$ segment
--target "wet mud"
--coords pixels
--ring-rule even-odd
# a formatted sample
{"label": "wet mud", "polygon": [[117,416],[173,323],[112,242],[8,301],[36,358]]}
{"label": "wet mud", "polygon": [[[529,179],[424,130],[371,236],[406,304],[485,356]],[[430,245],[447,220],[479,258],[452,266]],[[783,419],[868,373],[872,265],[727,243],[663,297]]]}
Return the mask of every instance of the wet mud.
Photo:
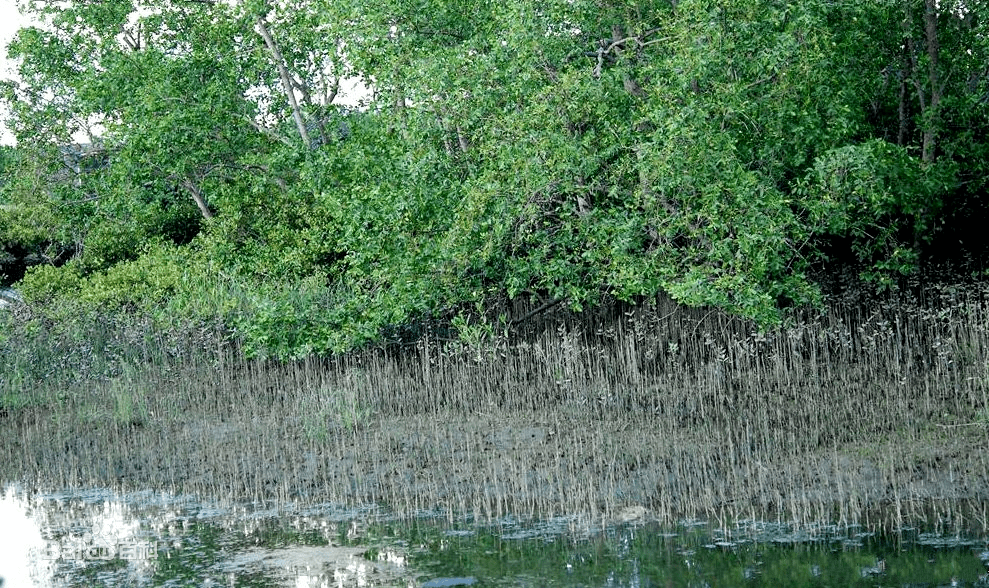
{"label": "wet mud", "polygon": [[5,476],[42,487],[108,487],[126,491],[152,488],[232,500],[378,505],[402,517],[428,513],[487,522],[508,515],[534,519],[573,514],[616,522],[675,522],[689,516],[727,522],[741,518],[891,525],[919,522],[934,526],[985,529],[989,496],[983,427],[928,427],[922,434],[895,431],[871,440],[821,447],[781,443],[782,439],[755,435],[740,422],[738,429],[674,429],[650,419],[565,417],[557,411],[545,413],[435,414],[424,417],[374,417],[355,427],[330,426],[318,440],[311,437],[289,417],[245,420],[192,417],[186,423],[151,419],[138,426],[63,428],[43,419],[6,429]]}
{"label": "wet mud", "polygon": [[476,342],[425,340],[397,349],[373,349],[335,358],[281,362],[246,359],[226,350],[172,356],[155,349],[96,378],[49,386],[46,379],[8,396],[0,417],[0,480],[41,489],[100,487],[126,491],[152,489],[236,501],[271,501],[381,507],[401,517],[427,513],[484,522],[510,515],[536,519],[575,514],[589,519],[672,522],[694,517],[725,523],[740,519],[973,529],[977,534],[989,527],[989,311],[981,289],[968,298],[948,289],[922,303],[898,299],[868,307],[834,307],[827,314],[800,316],[773,332],[760,332],[737,320],[714,313],[659,306],[637,308],[596,322],[565,323],[517,337],[490,336]]}

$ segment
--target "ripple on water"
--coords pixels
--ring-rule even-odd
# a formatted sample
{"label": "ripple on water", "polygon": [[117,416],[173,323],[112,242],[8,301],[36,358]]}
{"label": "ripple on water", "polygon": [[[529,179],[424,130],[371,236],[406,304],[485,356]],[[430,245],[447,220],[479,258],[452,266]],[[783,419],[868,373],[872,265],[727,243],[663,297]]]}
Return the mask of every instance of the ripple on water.
{"label": "ripple on water", "polygon": [[[91,538],[115,516],[131,535],[159,541],[158,563],[167,555],[171,567],[181,562],[185,575],[155,576],[156,561],[148,561],[139,573],[138,562],[122,561],[109,567],[89,562],[56,568],[57,578],[39,588],[58,584],[87,585],[179,586],[211,582],[215,585],[340,586],[395,584],[440,587],[518,581],[518,569],[475,567],[475,562],[491,562],[492,549],[511,549],[513,565],[544,567],[525,578],[549,578],[564,569],[570,584],[604,585],[608,577],[597,577],[601,570],[632,575],[610,583],[616,586],[646,585],[663,579],[647,574],[666,573],[708,581],[715,569],[753,580],[782,564],[834,583],[836,558],[861,579],[882,578],[885,583],[897,584],[909,568],[920,566],[930,579],[926,585],[941,585],[953,578],[942,571],[957,569],[963,585],[973,585],[989,564],[989,546],[983,539],[906,529],[896,537],[859,527],[822,524],[788,524],[752,520],[718,528],[696,520],[673,527],[662,527],[655,523],[593,526],[581,517],[564,516],[538,521],[506,516],[489,526],[431,516],[413,522],[394,517],[380,507],[346,508],[328,503],[321,508],[283,503],[212,504],[181,496],[142,492],[119,495],[107,490],[93,489],[32,495],[32,509],[47,538]],[[904,555],[903,546],[914,546],[914,555]]]}

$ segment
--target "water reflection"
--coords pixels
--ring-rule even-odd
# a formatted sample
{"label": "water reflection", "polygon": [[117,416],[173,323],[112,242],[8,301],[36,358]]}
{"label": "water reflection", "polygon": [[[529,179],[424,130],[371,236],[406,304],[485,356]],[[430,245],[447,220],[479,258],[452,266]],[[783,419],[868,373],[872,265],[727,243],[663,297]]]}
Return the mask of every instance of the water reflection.
{"label": "water reflection", "polygon": [[119,495],[101,490],[30,495],[10,485],[0,499],[0,573],[3,588],[45,588],[59,586],[283,586],[306,587],[404,585],[407,555],[398,549],[378,548],[369,554],[363,522],[370,513],[367,509],[344,510],[331,506],[315,507],[319,515],[257,505],[203,504],[190,498],[150,492]]}
{"label": "water reflection", "polygon": [[28,586],[44,587],[64,584],[63,579],[70,576],[97,577],[117,580],[133,585],[145,584],[153,571],[158,549],[158,537],[152,524],[168,511],[148,512],[134,511],[138,501],[124,501],[108,491],[95,491],[44,495],[19,491],[12,485],[4,490],[0,506],[0,528],[4,528],[2,553],[5,588]]}
{"label": "water reflection", "polygon": [[378,508],[346,509],[335,505],[251,504],[204,503],[190,497],[148,492],[119,495],[101,490],[41,494],[7,487],[0,502],[0,571],[6,588],[45,588],[58,586],[269,587],[322,588],[360,586],[593,586],[612,587],[675,586],[962,586],[988,588],[989,544],[982,538],[931,534],[907,527],[889,535],[858,526],[741,521],[731,526],[714,526],[702,521],[685,522],[675,527],[662,527],[642,516],[629,523],[595,525],[570,515],[536,522],[506,517],[489,526],[425,514],[414,520],[399,519]]}
{"label": "water reflection", "polygon": [[50,584],[52,575],[52,561],[36,557],[47,550],[47,545],[42,536],[40,526],[34,518],[41,500],[38,496],[33,498],[22,495],[11,488],[6,488],[0,498],[0,576],[4,581],[2,585],[6,588],[17,588],[23,586],[45,586]]}

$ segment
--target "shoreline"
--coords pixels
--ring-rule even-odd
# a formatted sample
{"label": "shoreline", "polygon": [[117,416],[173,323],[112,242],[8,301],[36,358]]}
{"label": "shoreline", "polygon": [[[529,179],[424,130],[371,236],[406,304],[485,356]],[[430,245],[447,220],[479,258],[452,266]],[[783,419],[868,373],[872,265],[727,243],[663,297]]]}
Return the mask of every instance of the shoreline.
{"label": "shoreline", "polygon": [[89,434],[35,422],[8,429],[2,478],[31,485],[108,487],[121,491],[161,490],[216,499],[379,506],[402,518],[425,510],[482,522],[509,516],[535,520],[570,515],[610,521],[674,523],[687,518],[703,518],[726,524],[743,519],[854,524],[883,528],[920,524],[947,529],[989,530],[989,468],[983,453],[986,432],[983,427],[966,427],[967,435],[934,426],[921,435],[899,434],[833,447],[778,451],[759,441],[743,449],[736,434],[684,431],[675,437],[641,419],[569,419],[547,413],[535,418],[504,413],[469,417],[437,414],[425,421],[408,417],[378,417],[355,429],[339,429],[319,441],[254,421],[152,422],[109,432],[91,427]]}
{"label": "shoreline", "polygon": [[376,504],[400,514],[426,509],[484,521],[508,514],[539,519],[567,513],[614,519],[629,509],[645,509],[651,519],[668,522],[700,515],[718,520],[761,517],[791,521],[863,522],[892,527],[915,518],[935,526],[989,529],[989,310],[978,291],[970,296],[927,297],[928,303],[895,300],[799,318],[767,334],[729,317],[693,309],[645,306],[584,322],[560,322],[515,338],[494,335],[473,342],[424,340],[400,349],[374,349],[332,358],[283,362],[243,359],[224,347],[178,347],[136,332],[104,332],[100,347],[68,348],[72,356],[36,353],[53,367],[31,366],[47,373],[13,380],[1,399],[0,478],[56,486],[88,485],[140,490],[149,487],[216,498]]}

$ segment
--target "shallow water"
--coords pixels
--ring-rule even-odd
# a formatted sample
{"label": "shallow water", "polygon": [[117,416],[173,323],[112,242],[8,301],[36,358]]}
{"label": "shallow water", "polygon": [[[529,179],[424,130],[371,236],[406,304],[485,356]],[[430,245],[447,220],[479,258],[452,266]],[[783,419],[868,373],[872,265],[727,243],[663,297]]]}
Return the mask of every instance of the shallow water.
{"label": "shallow water", "polygon": [[9,486],[0,500],[0,569],[4,588],[74,586],[294,586],[617,586],[988,586],[989,546],[984,537],[948,536],[913,528],[877,533],[862,527],[744,521],[726,528],[704,521],[685,521],[673,526],[659,526],[644,509],[626,512],[626,520],[609,523],[571,516],[538,521],[505,517],[492,524],[450,519],[437,513],[421,512],[415,519],[400,519],[377,507],[349,509],[331,505],[216,503],[150,491],[121,495],[105,490],[26,492]]}

